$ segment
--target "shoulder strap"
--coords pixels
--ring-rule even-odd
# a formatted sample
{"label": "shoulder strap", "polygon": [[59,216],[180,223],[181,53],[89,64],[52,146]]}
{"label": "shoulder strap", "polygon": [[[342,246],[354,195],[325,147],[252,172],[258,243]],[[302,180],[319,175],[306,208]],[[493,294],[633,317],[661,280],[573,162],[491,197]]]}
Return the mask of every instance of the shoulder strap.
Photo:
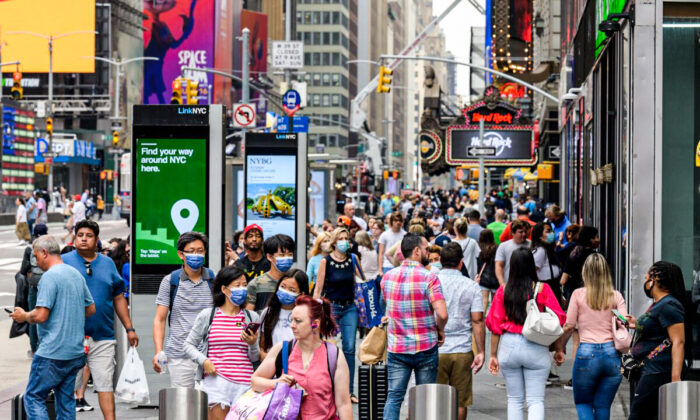
{"label": "shoulder strap", "polygon": [[170,286],[169,305],[168,310],[169,308],[168,319],[168,324],[170,324],[170,320],[175,297],[177,293],[179,285],[180,279],[180,274],[183,269],[178,269],[170,273]]}
{"label": "shoulder strap", "polygon": [[247,324],[251,322],[252,322],[252,318],[248,309],[244,309],[245,313],[244,318],[244,320],[246,323]]}
{"label": "shoulder strap", "polygon": [[326,347],[328,367],[328,370],[332,386],[333,394],[334,392],[334,384],[335,374],[337,366],[337,361],[339,350],[337,346],[324,340],[324,344]]}
{"label": "shoulder strap", "polygon": [[214,319],[217,307],[213,306],[211,310],[210,314],[206,331],[204,336],[202,342],[207,342],[210,330],[213,320]]}
{"label": "shoulder strap", "polygon": [[360,265],[358,262],[354,253],[351,253],[351,257],[353,266],[360,274],[361,277],[363,281],[366,281],[364,274]]}
{"label": "shoulder strap", "polygon": [[283,342],[283,347],[278,354],[275,361],[275,365],[276,369],[275,371],[275,375],[278,379],[285,371],[284,367],[285,363],[284,359],[288,359],[288,358],[292,351],[296,341],[296,339],[291,340]]}

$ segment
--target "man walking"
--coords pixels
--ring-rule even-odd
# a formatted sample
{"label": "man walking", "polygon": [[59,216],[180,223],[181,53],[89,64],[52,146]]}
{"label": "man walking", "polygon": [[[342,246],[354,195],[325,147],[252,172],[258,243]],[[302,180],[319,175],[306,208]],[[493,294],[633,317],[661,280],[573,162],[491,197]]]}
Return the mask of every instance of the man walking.
{"label": "man walking", "polygon": [[33,193],[30,191],[25,192],[26,201],[26,205],[27,223],[29,230],[30,237],[33,234],[33,229],[36,222],[38,211],[37,207],[37,203]]}
{"label": "man walking", "polygon": [[393,212],[389,219],[390,225],[390,229],[387,230],[380,234],[378,241],[378,267],[382,267],[382,272],[385,273],[394,267],[394,266],[386,256],[386,252],[392,248],[397,242],[401,241],[406,234],[406,232],[403,228],[403,218],[400,212]]}
{"label": "man walking", "polygon": [[386,301],[386,317],[388,321],[388,354],[387,361],[389,388],[383,415],[385,420],[398,420],[409,379],[414,371],[417,385],[435,383],[437,375],[438,361],[438,347],[444,340],[444,328],[448,319],[447,309],[438,278],[424,267],[428,262],[428,243],[425,237],[414,234],[407,234],[401,241],[401,251],[406,258],[399,267],[393,269],[386,273],[381,282],[381,289]]}
{"label": "man walking", "polygon": [[[156,354],[153,359],[153,369],[159,373],[163,371],[165,360],[170,376],[171,386],[194,388],[198,364],[187,357],[183,349],[185,341],[199,312],[213,305],[212,292],[214,272],[203,266],[208,247],[208,239],[204,234],[197,232],[185,232],[179,238],[177,244],[177,254],[183,262],[183,267],[167,275],[162,279],[156,299],[156,313],[153,323],[153,337]],[[168,337],[165,337],[166,321],[169,325]]]}
{"label": "man walking", "polygon": [[[125,287],[124,282],[111,258],[97,252],[97,243],[99,236],[99,226],[95,221],[84,220],[75,224],[75,234],[74,245],[76,249],[63,256],[64,262],[74,268],[83,276],[96,303],[96,314],[85,322],[84,336],[88,336],[88,348],[87,365],[91,373],[95,390],[98,394],[98,400],[104,419],[109,420],[115,419],[115,406],[113,390],[113,381],[115,365],[116,343],[114,331],[114,314],[116,313],[127,332],[130,346],[138,346],[138,338],[130,318],[126,299],[124,295]],[[85,388],[80,376],[76,390],[79,405],[84,403],[83,395]]]}
{"label": "man walking", "polygon": [[248,284],[247,291],[247,300],[246,309],[250,310],[254,310],[260,313],[266,308],[269,300],[275,293],[277,289],[277,285],[282,278],[283,274],[291,268],[293,264],[293,257],[295,250],[295,244],[292,238],[287,235],[281,234],[277,234],[265,240],[264,245],[265,258],[270,262],[271,266],[270,270],[255,279]]}
{"label": "man walking", "polygon": [[531,226],[526,222],[517,218],[510,225],[512,232],[512,239],[501,243],[496,250],[495,263],[496,276],[500,284],[501,285],[505,285],[509,277],[510,261],[512,255],[515,250],[522,247],[526,248],[530,248],[530,242],[527,238]]}
{"label": "man walking", "polygon": [[[485,334],[483,319],[484,311],[481,289],[477,283],[462,275],[460,271],[462,264],[462,254],[460,246],[452,241],[443,247],[441,253],[441,261],[443,268],[438,274],[443,293],[445,297],[449,318],[445,328],[445,342],[439,349],[439,362],[437,378],[438,383],[454,386],[459,392],[459,420],[465,420],[467,416],[467,407],[472,405],[472,372],[477,373],[484,364]],[[477,354],[473,354],[472,345],[472,330],[476,346]]]}
{"label": "man walking", "polygon": [[253,279],[262,275],[270,270],[271,266],[270,262],[263,253],[263,243],[264,239],[263,230],[258,224],[251,224],[245,228],[243,234],[245,254],[244,256],[235,261],[234,265],[242,269],[245,274],[247,282],[250,283]]}
{"label": "man walking", "polygon": [[83,347],[85,328],[85,318],[95,313],[95,305],[85,280],[78,271],[63,262],[60,255],[60,247],[56,239],[50,236],[43,236],[34,240],[33,251],[38,265],[44,272],[38,286],[37,307],[28,313],[17,306],[11,316],[16,321],[22,323],[38,324],[38,331],[40,342],[32,362],[29,378],[24,398],[24,404],[28,419],[49,419],[46,400],[50,391],[54,389],[57,419],[76,419],[76,414],[73,390],[77,373],[85,364],[86,359]]}
{"label": "man walking", "polygon": [[497,209],[495,213],[495,221],[487,225],[487,229],[491,230],[493,232],[496,245],[500,245],[501,241],[500,242],[500,237],[506,227],[504,220],[506,220],[506,215],[505,211],[501,209]]}
{"label": "man walking", "polygon": [[[520,220],[528,224],[531,229],[536,223],[531,220],[530,221],[528,209],[521,205],[516,208],[516,212],[517,216],[516,220]],[[513,226],[513,222],[509,223],[500,236],[500,242],[502,243],[507,241],[513,239],[514,235],[512,232]]]}
{"label": "man walking", "polygon": [[467,236],[472,239],[478,242],[480,233],[485,229],[480,225],[481,213],[477,210],[472,210],[468,215],[468,229]]}
{"label": "man walking", "polygon": [[353,220],[357,223],[361,230],[367,231],[367,223],[362,218],[355,215],[355,207],[353,201],[348,201],[344,207],[344,215],[349,218]]}

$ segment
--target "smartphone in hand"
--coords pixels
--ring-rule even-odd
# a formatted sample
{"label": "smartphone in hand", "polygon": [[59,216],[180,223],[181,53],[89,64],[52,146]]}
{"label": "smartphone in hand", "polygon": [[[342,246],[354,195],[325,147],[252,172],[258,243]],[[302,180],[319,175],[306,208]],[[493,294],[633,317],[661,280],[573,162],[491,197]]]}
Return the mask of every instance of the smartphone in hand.
{"label": "smartphone in hand", "polygon": [[259,323],[252,322],[248,324],[245,329],[245,332],[250,335],[254,335],[257,331],[260,325],[260,323]]}
{"label": "smartphone in hand", "polygon": [[629,323],[627,319],[616,309],[612,309],[612,313],[618,318],[623,325],[627,326]]}

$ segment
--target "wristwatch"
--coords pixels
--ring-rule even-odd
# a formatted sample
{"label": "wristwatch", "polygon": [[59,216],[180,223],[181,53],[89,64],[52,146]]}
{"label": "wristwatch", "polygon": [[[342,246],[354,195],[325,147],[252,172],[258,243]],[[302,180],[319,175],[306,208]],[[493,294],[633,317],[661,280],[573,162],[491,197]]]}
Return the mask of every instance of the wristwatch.
{"label": "wristwatch", "polygon": [[135,332],[135,329],[133,328],[127,328],[125,329],[127,333],[131,332]]}

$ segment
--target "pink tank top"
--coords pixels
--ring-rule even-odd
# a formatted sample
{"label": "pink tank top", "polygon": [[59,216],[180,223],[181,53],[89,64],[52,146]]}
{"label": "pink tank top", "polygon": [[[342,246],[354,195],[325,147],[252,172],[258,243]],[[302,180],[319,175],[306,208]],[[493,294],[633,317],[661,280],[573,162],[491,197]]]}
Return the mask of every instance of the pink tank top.
{"label": "pink tank top", "polygon": [[301,351],[298,346],[294,346],[288,362],[288,372],[307,393],[302,402],[301,409],[301,418],[312,420],[330,420],[336,418],[336,409],[332,384],[329,372],[326,346],[322,344],[315,351],[311,361],[307,370],[304,372]]}

